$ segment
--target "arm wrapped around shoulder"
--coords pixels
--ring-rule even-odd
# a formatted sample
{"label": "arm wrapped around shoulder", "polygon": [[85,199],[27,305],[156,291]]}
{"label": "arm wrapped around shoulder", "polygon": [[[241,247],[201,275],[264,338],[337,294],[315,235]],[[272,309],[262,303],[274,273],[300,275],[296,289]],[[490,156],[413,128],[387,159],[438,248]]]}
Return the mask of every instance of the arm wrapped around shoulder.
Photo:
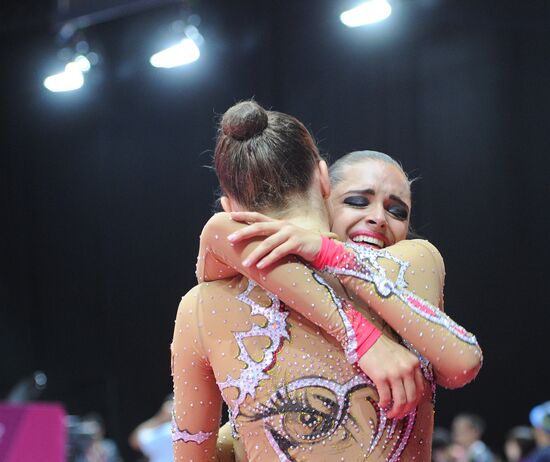
{"label": "arm wrapped around shoulder", "polygon": [[461,387],[475,378],[482,364],[482,353],[475,336],[459,325],[443,312],[444,265],[442,257],[435,247],[427,241],[419,240],[403,241],[382,250],[378,250],[362,246],[342,244],[326,239],[319,257],[315,263],[317,267],[337,276],[347,289],[367,303],[402,337],[433,364],[437,383],[448,388]]}

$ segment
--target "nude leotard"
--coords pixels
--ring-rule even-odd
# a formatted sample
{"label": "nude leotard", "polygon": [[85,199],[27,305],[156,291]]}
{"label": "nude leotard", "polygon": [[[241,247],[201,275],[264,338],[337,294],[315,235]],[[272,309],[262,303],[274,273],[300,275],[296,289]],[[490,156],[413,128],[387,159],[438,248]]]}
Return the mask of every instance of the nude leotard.
{"label": "nude leotard", "polygon": [[[345,295],[342,283],[356,308],[388,335],[394,335],[379,314],[423,356],[425,379],[433,381],[433,370],[437,379],[452,386],[472,378],[476,371],[472,365],[480,354],[475,338],[462,331],[436,308],[442,304],[443,269],[441,259],[435,248],[423,240],[397,245],[371,263],[365,254],[346,267],[332,268],[334,290],[317,273],[292,258],[266,271],[236,267],[245,275],[197,285],[183,298],[178,311],[172,348],[175,395],[175,460],[214,460],[222,395],[229,407],[234,428],[250,460],[267,461],[320,460],[429,461],[433,420],[432,388],[428,387],[417,409],[401,420],[390,420],[377,405],[378,395],[370,379],[352,363],[353,334],[346,324],[346,307],[339,295]],[[202,281],[226,276],[234,272],[230,265],[242,260],[255,244],[233,246],[224,238],[239,226],[220,213],[207,224],[202,236],[202,256],[197,269]],[[270,293],[258,286],[252,279],[262,284]],[[458,366],[446,363],[459,360]]]}

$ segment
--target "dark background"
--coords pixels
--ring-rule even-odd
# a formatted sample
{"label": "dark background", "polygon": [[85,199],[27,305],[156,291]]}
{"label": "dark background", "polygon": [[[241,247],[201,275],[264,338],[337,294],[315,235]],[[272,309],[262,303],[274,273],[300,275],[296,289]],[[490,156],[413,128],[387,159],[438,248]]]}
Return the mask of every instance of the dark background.
{"label": "dark background", "polygon": [[[72,414],[100,411],[128,460],[133,460],[125,441],[131,429],[154,413],[171,387],[169,348],[179,298],[193,285],[199,231],[213,209],[217,179],[209,168],[218,116],[234,102],[254,96],[262,104],[294,115],[306,123],[332,160],[355,149],[379,149],[397,158],[412,175],[422,177],[414,186],[413,223],[418,231],[437,245],[445,257],[447,269],[446,308],[453,317],[478,335],[486,360],[477,381],[462,390],[439,392],[435,422],[448,426],[453,415],[464,410],[480,413],[488,422],[487,441],[499,452],[505,432],[514,425],[526,423],[530,407],[550,398],[548,364],[549,298],[548,291],[550,59],[549,52],[550,2],[417,0],[393,1],[394,13],[385,23],[351,30],[339,23],[338,14],[353,2],[328,0],[292,1],[197,1],[181,6],[157,1],[143,11],[91,25],[85,31],[87,40],[102,58],[80,91],[63,94],[48,93],[41,83],[48,74],[58,71],[56,31],[63,18],[90,12],[93,2],[75,2],[73,11],[56,11],[55,3],[24,1],[4,3],[0,16],[2,104],[1,144],[0,327],[0,397],[4,397],[20,378],[39,368],[47,373],[50,383],[40,399],[61,401]],[[195,64],[172,70],[153,69],[148,63],[149,54],[162,48],[163,30],[169,22],[190,11],[202,16],[203,54]],[[98,2],[106,6],[125,2]]]}

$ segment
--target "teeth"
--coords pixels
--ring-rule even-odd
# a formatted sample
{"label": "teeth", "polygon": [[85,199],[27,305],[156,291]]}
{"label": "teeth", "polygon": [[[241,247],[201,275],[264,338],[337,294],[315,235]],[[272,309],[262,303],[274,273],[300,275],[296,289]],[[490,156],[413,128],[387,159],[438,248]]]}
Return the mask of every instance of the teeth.
{"label": "teeth", "polygon": [[381,240],[370,236],[364,235],[357,235],[352,238],[353,242],[360,243],[366,243],[370,244],[375,245],[381,248],[384,248],[384,242]]}

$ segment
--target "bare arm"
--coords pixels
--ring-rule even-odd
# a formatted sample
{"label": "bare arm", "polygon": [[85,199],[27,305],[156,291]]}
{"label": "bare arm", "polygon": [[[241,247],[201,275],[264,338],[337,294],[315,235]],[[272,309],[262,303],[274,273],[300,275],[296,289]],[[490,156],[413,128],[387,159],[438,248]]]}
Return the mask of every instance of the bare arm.
{"label": "bare arm", "polygon": [[197,302],[199,289],[195,288],[184,297],[180,304],[177,315],[172,346],[172,371],[174,388],[173,444],[175,461],[202,460],[216,460],[216,443],[221,415],[221,395],[201,343],[198,318],[200,314]]}
{"label": "bare arm", "polygon": [[[404,338],[408,341],[434,365],[437,380],[441,385],[452,388],[461,386],[473,379],[481,366],[481,352],[474,337],[447,317],[438,307],[443,305],[444,263],[435,247],[425,241],[403,241],[377,255],[380,260],[362,261],[353,249],[348,251],[354,259],[354,272],[337,273],[344,286],[354,292],[358,298],[372,307]],[[279,264],[259,268],[255,265],[245,266],[242,261],[251,258],[257,258],[256,250],[260,245],[258,235],[262,240],[266,234],[247,235],[247,240],[236,239],[233,245],[223,237],[243,229],[232,222],[227,214],[219,214],[212,218],[205,228],[201,242],[201,254],[205,257],[199,260],[199,277],[215,277],[219,267],[232,266],[235,270],[255,280],[296,309],[310,306],[312,290],[296,290],[298,280],[302,288],[310,286],[315,277],[307,267],[285,255]],[[334,327],[334,305],[325,299],[322,303],[315,303],[316,311],[307,309],[301,313],[341,341],[343,336],[341,325]],[[391,274],[399,275],[408,289],[380,297],[383,283],[391,285]],[[307,295],[305,305],[289,303],[284,297],[299,298],[300,292]],[[287,288],[290,274],[295,285]],[[454,334],[464,331],[464,336]],[[430,316],[421,315],[428,312]],[[286,250],[282,255],[290,253]]]}
{"label": "bare arm", "polygon": [[[442,309],[443,301],[444,268],[441,256],[435,247],[425,240],[413,240],[400,242],[382,251],[358,246],[349,246],[330,262],[320,265],[325,270],[337,276],[342,283],[358,297],[366,302],[407,341],[431,362],[436,372],[437,381],[442,385],[451,388],[463,386],[476,376],[481,366],[482,360],[481,350],[475,337],[445,314]],[[337,244],[335,248],[339,247],[343,248],[342,244]]]}
{"label": "bare arm", "polygon": [[[221,213],[211,218],[205,227],[201,236],[201,245],[197,268],[197,276],[200,282],[217,279],[224,275],[230,275],[231,271],[242,274],[255,281],[274,294],[292,309],[299,312],[338,340],[343,346],[347,353],[348,360],[354,364],[357,360],[357,343],[354,329],[358,320],[356,316],[348,317],[353,310],[336,297],[333,289],[313,271],[291,255],[264,271],[253,266],[245,267],[242,262],[256,247],[260,241],[256,240],[233,244],[226,237],[244,226],[232,220],[229,215]],[[393,340],[383,335],[374,338],[374,342],[359,360],[358,365],[373,381],[379,394],[379,406],[387,409],[388,418],[400,418],[415,408],[423,394],[426,385],[421,373],[419,359],[404,347]],[[365,337],[365,330],[361,329],[359,335],[361,348],[365,346],[364,340],[371,341],[370,336]]]}
{"label": "bare arm", "polygon": [[314,271],[306,266],[293,256],[288,256],[279,263],[265,270],[253,266],[247,267],[241,263],[259,244],[260,238],[234,244],[227,239],[228,235],[242,228],[243,225],[232,220],[229,214],[219,213],[211,218],[205,226],[201,235],[199,256],[197,266],[197,279],[201,282],[211,281],[240,273],[257,282],[266,289],[274,294],[286,304],[326,331],[344,346],[350,362],[354,362],[353,357],[355,351],[353,331],[342,306],[329,285],[323,284]]}

